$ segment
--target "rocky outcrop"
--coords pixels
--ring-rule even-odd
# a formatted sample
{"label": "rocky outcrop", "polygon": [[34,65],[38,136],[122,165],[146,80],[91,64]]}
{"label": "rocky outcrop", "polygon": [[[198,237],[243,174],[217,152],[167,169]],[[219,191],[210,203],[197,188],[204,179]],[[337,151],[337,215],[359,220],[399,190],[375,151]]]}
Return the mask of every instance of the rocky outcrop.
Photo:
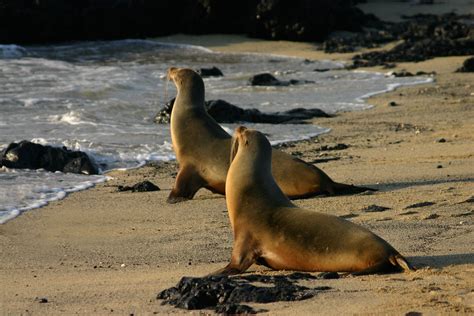
{"label": "rocky outcrop", "polygon": [[396,62],[417,62],[436,57],[443,56],[474,55],[474,29],[471,21],[474,20],[474,16],[468,15],[445,14],[441,16],[420,14],[410,17],[406,17],[406,21],[399,23],[380,23],[377,31],[372,30],[344,37],[338,37],[325,43],[326,50],[330,52],[344,52],[357,50],[360,46],[372,48],[384,43],[395,40],[403,40],[401,43],[389,50],[374,51],[357,55],[353,59],[353,67],[364,67],[380,65],[385,65],[389,66]]}
{"label": "rocky outcrop", "polygon": [[89,174],[98,174],[99,170],[95,164],[86,153],[79,151],[74,151],[70,150],[65,147],[59,148],[60,147],[45,146],[27,141],[20,141],[22,142],[9,144],[0,154],[0,166],[4,166],[8,168],[29,169],[44,169],[52,172],[59,171],[68,173]]}
{"label": "rocky outcrop", "polygon": [[0,4],[0,43],[39,43],[78,40],[94,40],[153,37],[177,33],[200,34],[225,33],[244,34],[260,38],[314,41],[323,40],[330,31],[338,30],[358,31],[370,19],[354,6],[355,0],[237,0],[222,1],[218,0],[142,0],[138,1],[124,0],[99,0],[77,1],[51,0],[2,0]]}
{"label": "rocky outcrop", "polygon": [[[288,123],[296,124],[315,117],[329,117],[331,116],[319,109],[308,109],[298,108],[282,112],[264,113],[256,109],[244,109],[231,104],[223,100],[210,100],[205,102],[205,105],[208,112],[218,123],[235,123],[239,122],[262,123],[269,123],[273,124]],[[170,122],[170,117],[174,102],[174,98],[164,105],[154,118],[155,123],[166,124]]]}

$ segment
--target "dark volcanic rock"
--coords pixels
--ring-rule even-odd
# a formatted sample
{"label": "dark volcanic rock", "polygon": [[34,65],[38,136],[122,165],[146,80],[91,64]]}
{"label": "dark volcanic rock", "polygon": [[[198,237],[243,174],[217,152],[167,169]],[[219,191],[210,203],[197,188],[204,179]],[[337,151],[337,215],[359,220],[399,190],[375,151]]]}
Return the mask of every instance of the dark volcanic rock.
{"label": "dark volcanic rock", "polygon": [[474,72],[474,57],[470,57],[464,61],[463,66],[456,71],[458,72]]}
{"label": "dark volcanic rock", "polygon": [[204,78],[209,77],[217,77],[224,76],[224,75],[221,70],[214,66],[211,68],[204,68],[196,69],[196,71],[200,76]]}
{"label": "dark volcanic rock", "polygon": [[371,18],[354,7],[355,0],[320,0],[316,1],[302,0],[231,0],[227,1],[215,0],[143,0],[137,1],[119,0],[68,1],[60,0],[1,0],[0,5],[0,43],[32,43],[79,40],[97,40],[127,38],[146,38],[177,33],[200,34],[224,33],[245,34],[255,37],[264,38],[312,41],[323,40],[331,30],[359,31]]}
{"label": "dark volcanic rock", "polygon": [[[205,102],[205,105],[209,114],[219,123],[233,123],[240,122],[263,123],[279,124],[280,123],[302,123],[302,121],[316,117],[329,117],[331,116],[319,109],[307,109],[299,108],[281,112],[267,113],[263,113],[256,109],[243,109],[222,100],[211,100]],[[170,117],[174,102],[174,98],[164,105],[162,109],[157,113],[153,121],[160,124],[165,124],[170,122]]]}
{"label": "dark volcanic rock", "polygon": [[140,192],[147,192],[158,191],[161,189],[150,181],[143,181],[131,186],[118,186],[117,191],[121,192],[125,191]]}
{"label": "dark volcanic rock", "polygon": [[363,48],[373,48],[392,41],[396,40],[398,37],[387,29],[377,29],[379,30],[370,29],[361,33],[338,32],[331,34],[328,39],[324,42],[322,47],[325,52],[330,53],[342,53],[353,52]]}
{"label": "dark volcanic rock", "polygon": [[395,77],[408,77],[417,76],[428,75],[433,76],[431,75],[436,75],[436,71],[435,73],[434,71],[429,73],[423,71],[419,71],[414,74],[410,72],[403,70],[399,72],[392,72],[391,75]]}
{"label": "dark volcanic rock", "polygon": [[324,145],[319,148],[320,151],[325,151],[340,150],[344,150],[350,147],[349,146],[349,145],[343,143],[339,143],[335,145]]}
{"label": "dark volcanic rock", "polygon": [[162,107],[159,111],[155,116],[154,118],[154,122],[160,124],[169,124],[171,119],[171,114],[173,107],[175,99],[176,98],[173,98],[162,106]]}
{"label": "dark volcanic rock", "polygon": [[272,75],[268,73],[261,73],[263,74],[259,74],[252,76],[249,80],[249,84],[252,86],[287,86],[292,85],[303,84],[314,83],[314,81],[308,81],[306,80],[302,81],[294,79],[292,79],[288,81],[283,81],[279,80]]}
{"label": "dark volcanic rock", "polygon": [[86,153],[79,151],[74,151],[70,150],[65,147],[59,148],[60,147],[45,146],[27,141],[22,141],[19,143],[12,143],[0,153],[0,166],[4,166],[8,168],[31,169],[44,169],[52,172],[59,171],[72,173],[89,174],[98,174],[98,169],[94,162],[90,159]]}
{"label": "dark volcanic rock", "polygon": [[320,0],[316,1],[302,0],[267,0],[263,1],[256,1],[255,19],[250,32],[251,36],[262,38],[294,40],[299,41],[320,41],[326,38],[330,31],[336,30],[359,31],[370,21],[376,19],[374,16],[365,14],[360,10],[353,6],[354,1],[346,1]]}
{"label": "dark volcanic rock", "polygon": [[[165,290],[158,294],[157,299],[164,300],[162,304],[170,304],[180,308],[191,310],[200,309],[213,309],[217,312],[237,313],[239,311],[249,313],[256,313],[257,311],[250,307],[240,303],[245,302],[267,303],[281,301],[294,301],[307,299],[316,295],[319,291],[328,290],[330,287],[317,287],[312,289],[295,284],[299,280],[304,280],[317,279],[313,276],[305,273],[295,273],[287,276],[274,276],[252,275],[231,277],[225,276],[215,276],[200,278],[183,277],[176,286]],[[252,284],[252,282],[258,282],[265,283],[267,286],[257,286]]]}
{"label": "dark volcanic rock", "polygon": [[440,56],[447,56],[470,55],[474,54],[474,29],[471,22],[474,18],[472,15],[466,15],[446,14],[441,16],[420,14],[410,17],[406,17],[407,21],[394,24],[388,23],[383,26],[384,31],[390,33],[394,39],[399,39],[404,41],[388,51],[375,51],[353,56],[353,67],[362,67],[391,64],[395,62],[416,62]]}

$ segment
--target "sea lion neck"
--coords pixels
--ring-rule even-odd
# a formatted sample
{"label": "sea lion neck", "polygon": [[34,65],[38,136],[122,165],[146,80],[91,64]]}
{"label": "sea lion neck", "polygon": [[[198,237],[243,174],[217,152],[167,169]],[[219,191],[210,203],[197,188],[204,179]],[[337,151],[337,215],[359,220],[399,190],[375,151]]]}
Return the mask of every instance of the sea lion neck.
{"label": "sea lion neck", "polygon": [[[232,150],[237,151],[231,164],[227,177],[226,186],[226,191],[229,208],[230,216],[238,216],[231,210],[242,203],[241,197],[246,196],[248,201],[259,204],[262,199],[266,201],[265,205],[261,205],[261,208],[272,207],[292,207],[294,206],[277,185],[272,175],[271,166],[271,146],[265,138],[266,143],[257,142],[259,144],[251,143],[257,141],[256,137],[251,137],[247,145],[245,136],[237,135],[239,145]],[[230,186],[228,191],[227,186]]]}

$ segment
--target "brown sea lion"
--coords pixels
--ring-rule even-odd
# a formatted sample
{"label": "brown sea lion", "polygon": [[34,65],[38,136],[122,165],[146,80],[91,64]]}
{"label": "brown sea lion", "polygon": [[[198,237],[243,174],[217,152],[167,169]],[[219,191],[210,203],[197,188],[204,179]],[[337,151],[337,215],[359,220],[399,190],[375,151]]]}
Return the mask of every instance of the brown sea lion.
{"label": "brown sea lion", "polygon": [[351,222],[338,217],[299,208],[293,204],[283,193],[272,176],[271,170],[272,148],[265,136],[260,132],[240,127],[235,132],[231,156],[231,164],[226,181],[226,200],[230,221],[234,235],[234,241],[231,262],[224,268],[213,274],[235,274],[242,273],[254,263],[260,263],[276,270],[319,271],[328,272],[350,272],[359,274],[408,270],[413,269],[406,259],[384,240],[368,230]]}
{"label": "brown sea lion", "polygon": [[[203,80],[194,70],[183,68],[170,68],[168,72],[168,78],[174,82],[177,88],[177,94],[171,116],[171,134],[173,147],[180,167],[175,184],[168,198],[169,204],[191,199],[200,188],[204,187],[215,193],[225,194],[225,181],[229,164],[228,154],[231,146],[231,136],[207,113],[204,105],[205,99],[205,89]],[[290,198],[299,198],[322,194],[345,194],[362,192],[371,189],[334,182],[322,171],[316,167],[281,151],[273,150],[273,175],[283,192]]]}

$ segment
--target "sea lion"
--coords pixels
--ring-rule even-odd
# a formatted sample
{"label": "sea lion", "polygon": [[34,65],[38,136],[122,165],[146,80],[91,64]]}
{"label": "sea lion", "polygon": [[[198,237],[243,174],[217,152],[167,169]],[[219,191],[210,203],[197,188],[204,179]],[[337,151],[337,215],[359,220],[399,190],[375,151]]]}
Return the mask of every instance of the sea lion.
{"label": "sea lion", "polygon": [[[231,147],[231,136],[205,111],[205,89],[203,80],[196,72],[190,69],[173,67],[168,70],[168,78],[174,82],[177,88],[177,94],[172,112],[170,125],[172,142],[180,168],[173,188],[168,198],[169,204],[191,199],[200,188],[204,187],[215,193],[225,194],[225,181],[229,164],[228,154]],[[299,198],[322,194],[344,194],[361,192],[372,189],[360,187],[334,182],[322,171],[316,167],[281,151],[273,150],[273,175],[283,192],[290,198]]]}
{"label": "sea lion", "polygon": [[226,203],[234,237],[233,249],[230,263],[224,268],[212,273],[226,275],[242,273],[254,263],[260,263],[276,270],[319,271],[328,272],[349,272],[359,274],[408,270],[413,270],[412,266],[390,245],[383,239],[366,229],[336,216],[319,213],[297,207],[285,196],[273,178],[271,171],[272,148],[264,135],[257,131],[240,127],[235,131],[231,157],[231,164],[226,181]]}

